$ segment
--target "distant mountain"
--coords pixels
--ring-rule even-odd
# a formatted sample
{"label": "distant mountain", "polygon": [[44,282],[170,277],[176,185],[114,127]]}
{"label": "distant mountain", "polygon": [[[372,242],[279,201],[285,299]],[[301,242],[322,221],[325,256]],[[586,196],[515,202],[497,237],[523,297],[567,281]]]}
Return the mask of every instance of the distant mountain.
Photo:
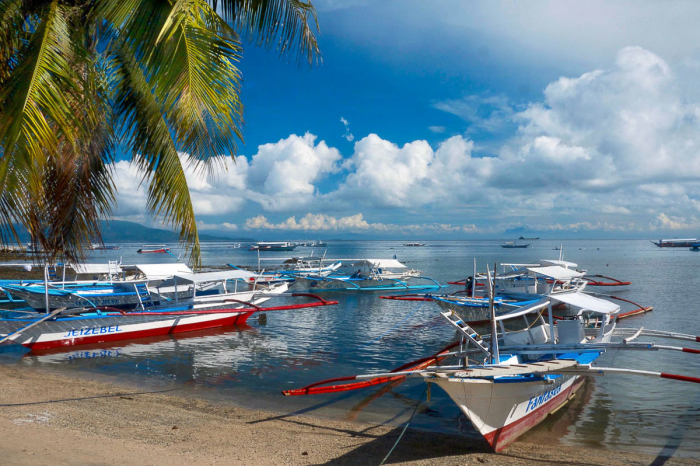
{"label": "distant mountain", "polygon": [[[101,221],[101,228],[104,243],[126,242],[149,243],[170,243],[179,241],[179,236],[176,232],[167,230],[150,228],[133,222],[114,220],[108,221]],[[233,241],[252,242],[253,240],[249,238],[235,238],[203,234],[199,234],[200,241],[224,241],[228,242]],[[29,233],[23,227],[17,226],[18,232],[21,239],[25,243],[30,241]]]}
{"label": "distant mountain", "polygon": [[[150,228],[133,222],[113,220],[109,221],[102,221],[102,234],[104,243],[123,242],[179,242],[179,236],[176,232],[167,230]],[[199,234],[200,241],[253,241],[248,238],[235,238],[203,234]]]}

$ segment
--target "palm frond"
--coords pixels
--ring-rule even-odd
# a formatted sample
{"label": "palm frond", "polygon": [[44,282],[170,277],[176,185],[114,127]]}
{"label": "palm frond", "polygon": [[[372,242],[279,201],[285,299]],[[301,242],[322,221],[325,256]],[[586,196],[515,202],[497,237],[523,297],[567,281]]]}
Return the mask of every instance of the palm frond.
{"label": "palm frond", "polygon": [[[305,61],[310,64],[321,61],[321,53],[312,26],[318,31],[319,27],[316,11],[310,1],[306,2],[295,0],[221,0],[221,8],[225,19],[232,22],[242,36],[259,46],[270,48],[275,45],[280,56],[292,56],[300,64]],[[214,5],[219,3],[215,0]]]}
{"label": "palm frond", "polygon": [[132,150],[132,161],[140,172],[144,174],[143,181],[148,181],[148,208],[156,217],[161,216],[166,223],[179,226],[181,239],[190,253],[190,260],[196,266],[200,265],[200,249],[196,222],[185,174],[173,139],[149,84],[134,56],[125,47],[115,50],[115,58],[119,77],[115,99],[115,113],[122,129],[127,138],[121,142]]}
{"label": "palm frond", "polygon": [[240,74],[234,63],[240,59],[240,47],[237,34],[216,13],[204,0],[180,0],[173,6],[173,11],[164,25],[156,52],[147,64],[151,70],[158,100],[162,102],[168,123],[174,130],[179,147],[194,164],[209,166],[209,162],[224,154],[235,154],[237,150],[236,139],[242,139],[242,104],[240,100]]}
{"label": "palm frond", "polygon": [[[65,135],[71,144],[75,142],[73,136],[75,125],[72,105],[76,89],[71,60],[72,52],[64,10],[55,0],[46,13],[30,41],[22,62],[14,70],[5,88],[0,95],[2,106],[0,110],[0,145],[3,149],[3,165],[13,162],[29,165],[36,164],[41,165],[46,151],[56,150],[58,143],[57,133]],[[26,155],[23,160],[10,160],[15,155]],[[26,145],[26,150],[16,150],[19,145]],[[3,180],[0,176],[0,187]]]}

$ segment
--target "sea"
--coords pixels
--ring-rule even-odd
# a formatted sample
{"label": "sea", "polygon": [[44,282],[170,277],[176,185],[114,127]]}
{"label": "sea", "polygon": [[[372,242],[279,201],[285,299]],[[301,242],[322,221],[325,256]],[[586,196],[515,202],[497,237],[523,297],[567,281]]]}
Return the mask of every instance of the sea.
{"label": "sea", "polygon": [[[349,392],[309,396],[282,396],[281,392],[328,378],[383,372],[433,353],[455,340],[455,333],[439,314],[440,309],[435,303],[379,299],[387,292],[325,292],[322,297],[340,302],[335,306],[272,312],[252,317],[246,326],[34,354],[1,356],[0,363],[49,369],[68,375],[95,378],[145,390],[175,390],[175,394],[270,411],[281,416],[308,415],[326,418],[401,426],[410,419],[411,428],[463,436],[466,442],[477,441],[479,435],[454,403],[436,386],[427,398],[425,382],[413,378],[397,385],[373,387]],[[325,257],[343,259],[346,264],[359,259],[395,258],[443,284],[471,276],[475,260],[479,272],[506,264],[523,264],[561,257],[592,273],[632,282],[626,287],[600,287],[595,290],[654,308],[652,312],[622,320],[618,326],[665,330],[700,335],[700,253],[685,248],[661,249],[644,240],[529,240],[529,249],[503,249],[501,240],[481,241],[427,241],[423,247],[405,247],[401,241],[328,241]],[[700,458],[700,384],[627,375],[609,375],[590,379],[572,402],[526,434],[522,439],[545,444],[643,452],[663,458],[672,456]],[[596,362],[600,365],[645,370],[700,377],[700,355],[670,351],[630,352],[606,353]],[[202,258],[204,267],[239,266],[258,267],[258,253],[226,243],[202,243]],[[121,259],[124,264],[174,262],[179,253],[177,244],[170,245],[173,255],[137,255],[138,244],[122,244],[119,250],[95,251],[89,261],[97,263]],[[294,252],[264,252],[262,258],[280,258],[323,254],[324,250],[298,247]],[[662,344],[700,348],[698,343],[665,340]],[[453,285],[440,291],[446,293],[461,289]],[[635,308],[623,302],[623,311]],[[272,268],[271,262],[262,261],[263,267]],[[637,341],[652,341],[642,336]]]}

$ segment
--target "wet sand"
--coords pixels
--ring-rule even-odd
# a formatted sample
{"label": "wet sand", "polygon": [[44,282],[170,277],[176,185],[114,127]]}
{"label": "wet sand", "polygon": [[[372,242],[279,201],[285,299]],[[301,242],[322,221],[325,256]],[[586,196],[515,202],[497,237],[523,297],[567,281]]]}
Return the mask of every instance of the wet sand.
{"label": "wet sand", "polygon": [[[113,384],[66,376],[49,371],[0,365],[0,465],[156,465],[205,464],[250,465],[379,465],[402,431],[400,427],[370,425],[296,415],[282,415],[178,396],[178,392],[145,393]],[[409,429],[386,464],[435,465],[501,464],[512,465],[562,464],[569,465],[698,465],[699,459],[657,457],[635,453],[581,448],[543,446],[520,440],[500,454],[489,453],[485,445],[458,436],[416,431]]]}

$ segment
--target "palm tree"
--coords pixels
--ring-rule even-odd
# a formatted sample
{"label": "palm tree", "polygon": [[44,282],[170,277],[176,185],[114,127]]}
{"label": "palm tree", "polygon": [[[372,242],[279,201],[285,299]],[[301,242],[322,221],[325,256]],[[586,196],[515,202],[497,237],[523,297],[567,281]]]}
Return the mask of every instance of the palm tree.
{"label": "palm tree", "polygon": [[321,58],[312,26],[318,29],[316,13],[311,3],[295,0],[41,0],[0,0],[0,242],[19,241],[15,224],[23,225],[53,260],[61,253],[68,260],[83,260],[87,244],[94,238],[101,240],[100,219],[111,215],[115,199],[112,165],[116,158],[127,154],[147,185],[149,212],[176,228],[195,266],[201,261],[197,227],[183,165],[210,172],[227,156],[235,156],[238,141],[242,141],[243,109],[240,98],[240,73],[235,64],[241,59],[243,41],[269,48],[276,47],[281,57],[311,64]]}

